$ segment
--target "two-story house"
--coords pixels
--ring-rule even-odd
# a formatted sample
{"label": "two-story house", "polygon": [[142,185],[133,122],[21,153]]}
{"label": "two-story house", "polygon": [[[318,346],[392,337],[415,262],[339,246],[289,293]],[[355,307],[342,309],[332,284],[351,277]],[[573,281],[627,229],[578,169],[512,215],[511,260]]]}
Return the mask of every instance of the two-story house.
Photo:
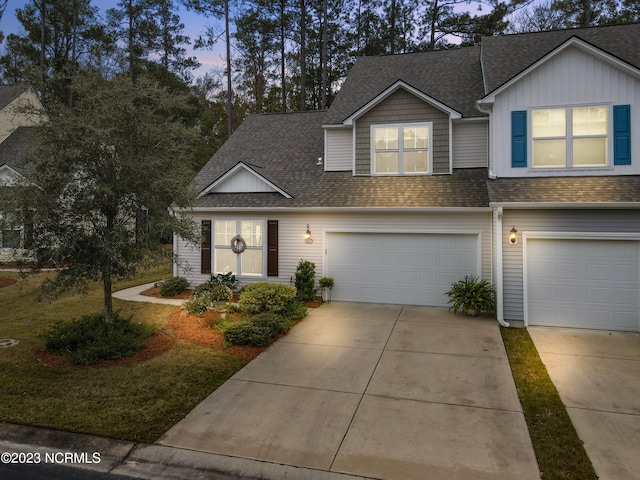
{"label": "two-story house", "polygon": [[[0,189],[10,188],[19,179],[25,177],[24,156],[33,137],[33,128],[45,119],[44,109],[37,95],[33,90],[20,86],[0,85]],[[3,213],[0,208],[0,262],[10,260],[15,250],[23,247],[25,242],[25,228],[15,221],[8,212]]]}
{"label": "two-story house", "polygon": [[233,271],[243,283],[263,280],[290,283],[300,258],[316,263],[316,275],[335,278],[333,300],[446,306],[449,285],[467,275],[479,275],[496,285],[498,321],[521,320],[533,324],[639,331],[640,253],[640,140],[637,134],[640,122],[640,24],[483,38],[481,46],[395,56],[359,58],[328,111],[250,116],[197,175],[200,199],[190,215],[202,225],[202,245],[193,245],[175,238],[175,275],[184,275],[195,285],[214,273]]}

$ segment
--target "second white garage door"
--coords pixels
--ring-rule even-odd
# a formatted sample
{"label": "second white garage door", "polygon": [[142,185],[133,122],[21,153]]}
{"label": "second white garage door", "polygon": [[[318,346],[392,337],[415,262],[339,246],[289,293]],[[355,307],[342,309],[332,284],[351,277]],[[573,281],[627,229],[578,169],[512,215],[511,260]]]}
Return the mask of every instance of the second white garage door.
{"label": "second white garage door", "polygon": [[466,234],[359,233],[328,233],[326,237],[326,275],[335,278],[332,300],[417,305],[446,306],[448,299],[444,294],[449,288],[452,282],[460,280],[466,275],[479,275],[479,236]]}
{"label": "second white garage door", "polygon": [[638,331],[640,272],[640,249],[638,241],[531,239],[526,243],[526,283],[528,324],[539,325],[634,331]]}

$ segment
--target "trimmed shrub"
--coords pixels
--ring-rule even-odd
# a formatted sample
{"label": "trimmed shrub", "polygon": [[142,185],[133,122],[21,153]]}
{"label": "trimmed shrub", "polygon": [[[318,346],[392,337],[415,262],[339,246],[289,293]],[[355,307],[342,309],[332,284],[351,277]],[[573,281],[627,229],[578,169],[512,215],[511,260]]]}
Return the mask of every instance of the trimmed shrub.
{"label": "trimmed shrub", "polygon": [[231,345],[265,346],[273,335],[269,326],[255,324],[250,320],[245,320],[240,322],[234,323],[225,328],[223,333],[226,342]]}
{"label": "trimmed shrub", "polygon": [[246,312],[253,313],[258,313],[266,311],[272,311],[278,313],[284,311],[294,300],[296,296],[296,289],[292,287],[276,283],[262,282],[258,282],[245,287],[239,298],[239,304],[241,309]]}
{"label": "trimmed shrub", "polygon": [[57,351],[68,357],[76,365],[89,365],[103,360],[116,359],[127,356],[139,349],[143,341],[154,333],[155,327],[132,322],[130,318],[123,318],[114,312],[112,325],[106,325],[104,314],[97,314],[84,316],[66,323],[59,322],[46,329],[42,334],[47,350]]}
{"label": "trimmed shrub", "polygon": [[233,296],[233,292],[229,287],[225,285],[220,284],[214,286],[211,291],[211,300],[214,302],[225,301],[229,301]]}
{"label": "trimmed shrub", "polygon": [[198,293],[202,291],[212,292],[212,291],[216,286],[220,285],[228,287],[232,292],[238,283],[236,277],[233,273],[229,272],[224,274],[211,274],[209,280],[199,285],[194,289],[194,293]]}
{"label": "trimmed shrub", "polygon": [[290,321],[301,319],[307,315],[307,309],[300,301],[295,301],[288,306],[282,313],[284,318]]}
{"label": "trimmed shrub", "polygon": [[189,286],[187,279],[183,277],[173,277],[159,283],[160,295],[164,297],[176,296],[179,295],[187,290]]}
{"label": "trimmed shrub", "polygon": [[314,299],[315,293],[315,264],[309,261],[300,260],[295,273],[295,286],[297,290],[297,298],[301,301],[310,301]]}
{"label": "trimmed shrub", "polygon": [[195,315],[202,315],[208,308],[211,304],[211,297],[208,291],[200,291],[202,292],[192,294],[184,303],[186,309],[190,314]]}

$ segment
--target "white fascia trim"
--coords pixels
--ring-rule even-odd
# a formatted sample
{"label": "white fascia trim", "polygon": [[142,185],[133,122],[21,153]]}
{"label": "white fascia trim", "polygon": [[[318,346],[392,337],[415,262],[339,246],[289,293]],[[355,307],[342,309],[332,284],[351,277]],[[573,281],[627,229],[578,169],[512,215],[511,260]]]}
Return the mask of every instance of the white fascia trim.
{"label": "white fascia trim", "polygon": [[640,209],[640,202],[491,202],[489,207],[501,207],[505,209]]}
{"label": "white fascia trim", "polygon": [[367,112],[400,88],[404,89],[426,102],[447,113],[451,119],[455,119],[462,118],[462,114],[433,98],[402,81],[398,81],[390,87],[385,90],[365,105],[348,117],[343,122],[344,125],[352,125],[355,120]]}
{"label": "white fascia trim", "polygon": [[636,240],[640,240],[640,233],[634,232],[630,233],[626,232],[573,232],[551,231],[523,231],[522,233],[523,243],[526,244],[526,240],[536,239],[565,240],[610,240],[615,241]]}
{"label": "white fascia trim", "polygon": [[225,181],[239,170],[243,168],[247,171],[255,176],[275,190],[286,198],[293,198],[289,194],[267,179],[243,162],[240,162],[219,177],[201,192],[198,196],[199,198],[207,194],[217,186]]}
{"label": "white fascia trim", "polygon": [[496,96],[530,73],[538,68],[568,48],[574,46],[593,55],[603,61],[612,64],[635,78],[640,78],[640,70],[596,47],[582,40],[575,36],[573,36],[536,62],[531,65],[517,75],[500,86],[488,95],[477,101],[477,105],[492,104],[496,101]]}
{"label": "white fascia trim", "polygon": [[190,208],[177,208],[173,211],[180,212],[232,212],[241,210],[242,212],[261,211],[274,211],[286,213],[311,212],[352,213],[437,213],[490,213],[494,210],[489,207],[418,207],[414,208],[406,207],[298,207],[300,208],[292,207],[194,207]]}

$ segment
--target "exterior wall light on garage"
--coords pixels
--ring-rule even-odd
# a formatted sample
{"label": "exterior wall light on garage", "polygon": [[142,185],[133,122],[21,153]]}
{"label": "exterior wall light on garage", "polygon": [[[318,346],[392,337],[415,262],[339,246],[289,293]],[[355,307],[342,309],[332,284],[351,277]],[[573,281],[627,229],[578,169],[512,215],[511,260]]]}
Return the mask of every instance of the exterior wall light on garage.
{"label": "exterior wall light on garage", "polygon": [[307,224],[307,227],[306,232],[304,238],[306,244],[310,244],[313,243],[313,240],[311,232],[309,228],[309,224]]}
{"label": "exterior wall light on garage", "polygon": [[511,231],[510,229],[509,242],[512,244],[517,244],[517,230],[514,228],[516,227],[512,227]]}

